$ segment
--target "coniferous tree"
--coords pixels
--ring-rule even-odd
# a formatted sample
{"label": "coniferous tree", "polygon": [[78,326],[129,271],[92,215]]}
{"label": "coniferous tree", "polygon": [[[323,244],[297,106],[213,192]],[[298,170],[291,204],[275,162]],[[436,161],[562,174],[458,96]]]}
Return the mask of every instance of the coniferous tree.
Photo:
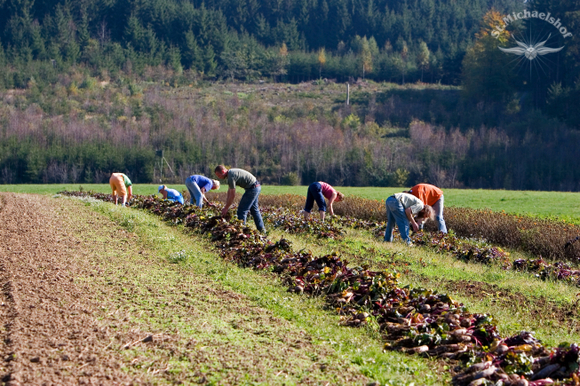
{"label": "coniferous tree", "polygon": [[182,55],[186,68],[193,69],[200,71],[204,71],[204,64],[203,53],[198,44],[195,36],[191,30],[186,33],[185,40],[185,48]]}
{"label": "coniferous tree", "polygon": [[217,63],[215,57],[215,53],[212,46],[211,45],[207,45],[204,51],[204,66],[205,74],[212,77],[216,75]]}
{"label": "coniferous tree", "polygon": [[46,60],[46,51],[44,38],[42,36],[42,31],[41,27],[38,22],[34,22],[31,26],[31,46],[32,52],[34,59],[41,60]]}
{"label": "coniferous tree", "polygon": [[178,47],[172,46],[171,45],[167,52],[167,64],[170,65],[173,70],[180,76],[183,72],[183,68],[181,62],[181,53]]}

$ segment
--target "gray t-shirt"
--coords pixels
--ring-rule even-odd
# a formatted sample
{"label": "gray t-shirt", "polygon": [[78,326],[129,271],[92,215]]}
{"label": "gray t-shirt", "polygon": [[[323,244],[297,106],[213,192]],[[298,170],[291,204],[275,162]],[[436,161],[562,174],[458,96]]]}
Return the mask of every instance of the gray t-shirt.
{"label": "gray t-shirt", "polygon": [[424,208],[424,203],[418,198],[411,194],[405,193],[396,193],[394,195],[396,199],[400,201],[402,205],[405,209],[410,208],[414,216],[416,214]]}
{"label": "gray t-shirt", "polygon": [[236,168],[228,169],[228,175],[227,177],[228,181],[228,185],[230,189],[235,189],[236,185],[246,189],[253,187],[257,181],[257,180],[252,174],[245,170]]}

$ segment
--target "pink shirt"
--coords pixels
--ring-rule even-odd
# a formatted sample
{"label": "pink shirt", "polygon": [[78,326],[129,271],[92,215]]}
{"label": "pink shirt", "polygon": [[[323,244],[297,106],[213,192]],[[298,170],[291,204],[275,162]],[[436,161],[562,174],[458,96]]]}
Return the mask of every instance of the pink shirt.
{"label": "pink shirt", "polygon": [[330,200],[331,197],[333,193],[336,193],[336,190],[330,185],[324,182],[319,181],[319,182],[321,186],[321,191],[324,197]]}

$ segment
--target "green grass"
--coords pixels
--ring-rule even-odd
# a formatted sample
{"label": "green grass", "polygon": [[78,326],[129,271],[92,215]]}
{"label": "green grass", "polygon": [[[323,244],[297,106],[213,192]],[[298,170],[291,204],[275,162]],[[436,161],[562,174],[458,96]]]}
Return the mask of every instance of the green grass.
{"label": "green grass", "polygon": [[[174,380],[182,381],[186,375],[193,372],[191,355],[206,358],[203,371],[210,384],[301,384],[305,376],[318,380],[318,384],[344,384],[338,373],[354,370],[381,384],[438,384],[449,381],[449,374],[443,371],[442,363],[394,352],[383,352],[380,334],[371,329],[359,329],[339,326],[339,316],[332,310],[328,310],[323,299],[290,294],[274,275],[239,268],[222,260],[203,237],[185,234],[181,228],[169,226],[153,215],[140,211],[88,200],[87,206],[137,236],[143,250],[137,255],[122,256],[123,264],[117,268],[110,266],[103,278],[104,282],[124,289],[117,300],[120,319],[129,318],[144,330],[174,336],[178,332],[170,354],[160,349],[154,352],[144,352],[140,346],[125,352],[129,360],[149,368],[156,359],[176,372]],[[255,357],[268,368],[247,368],[248,380],[237,378],[248,356]],[[289,339],[291,346],[296,335],[305,341],[288,352],[283,340]],[[279,380],[275,375],[282,371],[289,376]],[[193,341],[194,348],[184,350],[183,345]],[[327,371],[307,370],[312,367],[332,369]],[[215,294],[228,293],[225,299]]]}
{"label": "green grass", "polygon": [[[381,336],[371,329],[354,329],[340,327],[338,318],[332,310],[327,310],[323,299],[288,294],[273,275],[239,268],[224,262],[212,252],[206,240],[197,236],[185,236],[179,227],[166,226],[151,215],[131,209],[100,203],[91,205],[129,231],[134,232],[143,240],[149,240],[147,245],[152,254],[161,256],[165,261],[174,263],[154,274],[147,270],[133,281],[132,286],[151,285],[151,278],[158,278],[158,285],[166,285],[171,293],[171,277],[209,277],[213,285],[245,296],[258,307],[263,308],[311,336],[313,345],[331,347],[336,353],[321,361],[326,366],[335,366],[346,362],[370,378],[385,384],[405,384],[411,382],[422,384],[436,384],[441,368],[441,363],[392,352],[382,353]],[[271,229],[269,238],[274,240],[280,237],[292,239],[295,251],[306,247],[318,256],[337,250],[353,264],[370,264],[373,269],[395,269],[401,273],[401,285],[430,288],[448,294],[466,305],[471,312],[491,313],[497,321],[502,336],[512,335],[524,330],[532,331],[550,348],[562,342],[580,342],[580,327],[575,316],[568,315],[569,310],[575,310],[577,287],[562,282],[540,281],[529,274],[503,270],[499,267],[462,262],[445,253],[437,253],[424,248],[408,248],[399,242],[383,243],[364,231],[349,230],[345,240],[319,240],[313,237],[297,236]],[[228,337],[222,343],[233,344],[239,353],[260,351],[260,346],[248,346],[248,341],[231,329],[231,321],[240,317],[230,312],[225,316],[219,311],[206,310],[209,324],[217,326],[209,335],[199,334],[202,327],[183,316],[175,315],[177,309],[169,308],[171,325],[180,325],[180,333],[199,336],[201,340],[222,342],[222,336]],[[215,383],[224,383],[221,364],[207,369],[217,373]],[[168,328],[163,321],[144,319],[143,323],[163,329]],[[473,294],[465,290],[465,282],[482,287]],[[295,357],[297,366],[306,366],[308,362]],[[163,297],[152,306],[163,306]],[[280,333],[277,328],[272,328],[268,334]],[[445,372],[443,381],[448,381],[449,374]],[[187,371],[187,364],[182,363],[183,371]],[[295,375],[298,383],[302,372]],[[275,344],[271,350],[280,350]],[[222,319],[230,321],[224,324]]]}
{"label": "green grass", "polygon": [[[478,209],[486,208],[495,211],[504,211],[508,213],[521,214],[551,218],[560,218],[566,220],[571,220],[576,223],[580,222],[580,193],[565,192],[521,191],[470,189],[444,189],[445,206],[460,207],[466,207]],[[391,195],[409,188],[410,187],[336,187],[345,194],[375,200],[383,201]],[[288,193],[306,196],[307,186],[264,186],[262,190],[263,194],[281,194]]]}
{"label": "green grass", "polygon": [[[549,218],[556,218],[580,224],[580,193],[564,192],[488,190],[458,189],[445,189],[445,206],[466,207],[480,209],[486,208],[496,211],[504,211],[508,213],[521,214]],[[22,193],[53,194],[61,190],[78,190],[82,185],[83,189],[106,193],[110,192],[109,184],[55,184],[53,185],[0,185],[0,191]],[[383,201],[394,193],[407,189],[403,187],[338,187],[339,190],[348,195]],[[307,186],[283,186],[263,185],[262,194],[269,194],[273,195],[286,193],[306,196]],[[133,184],[133,193],[144,195],[157,194],[157,184]],[[185,185],[168,185],[180,191],[186,190]],[[225,192],[225,184],[220,191]]]}
{"label": "green grass", "polygon": [[[400,281],[401,285],[429,288],[448,293],[451,297],[465,304],[471,312],[490,313],[497,319],[499,329],[504,337],[515,334],[523,330],[534,331],[537,337],[550,346],[556,346],[563,341],[574,342],[580,341],[580,324],[575,320],[560,320],[560,314],[552,315],[553,311],[544,306],[545,301],[556,308],[569,309],[575,308],[578,290],[575,286],[559,281],[544,281],[530,277],[531,274],[505,270],[500,267],[459,261],[448,253],[437,253],[426,248],[419,247],[410,249],[401,242],[385,243],[364,231],[349,230],[344,240],[322,240],[311,237],[298,236],[271,229],[271,236],[284,237],[292,242],[295,250],[305,249],[310,250],[316,255],[322,255],[337,251],[353,265],[367,264],[375,270],[385,269],[398,271],[401,275]],[[486,283],[490,285],[486,290],[477,292],[476,296],[469,296],[463,289],[453,283]]]}

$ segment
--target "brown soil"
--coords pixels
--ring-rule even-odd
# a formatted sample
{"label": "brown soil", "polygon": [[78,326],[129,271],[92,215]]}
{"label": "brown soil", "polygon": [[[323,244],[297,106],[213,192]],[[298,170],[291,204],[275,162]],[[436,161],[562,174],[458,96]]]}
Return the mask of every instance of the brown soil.
{"label": "brown soil", "polygon": [[100,318],[99,306],[86,291],[86,287],[75,284],[75,277],[85,275],[92,268],[81,258],[86,255],[87,245],[75,237],[65,224],[59,222],[46,197],[9,194],[1,194],[0,199],[0,283],[3,289],[0,295],[1,347],[0,376],[9,385],[50,384],[76,383],[80,384],[127,383],[134,381],[126,372],[121,370],[120,358],[107,346],[120,338]]}
{"label": "brown soil", "polygon": [[[254,304],[246,297],[221,288],[212,279],[198,275],[148,254],[147,246],[134,234],[121,229],[115,223],[72,200],[57,200],[44,196],[0,193],[0,371],[0,384],[16,385],[87,384],[101,385],[174,383],[207,383],[217,379],[219,384],[235,384],[253,381],[267,382],[273,367],[278,378],[288,377],[303,384],[317,384],[326,377],[333,384],[364,384],[368,380],[348,364],[327,370],[325,357],[336,355],[333,351],[313,343],[312,337]],[[166,320],[178,322],[195,332],[192,339],[182,335],[177,328],[166,328]],[[204,313],[219,312],[222,323],[214,327],[199,317]],[[182,371],[174,367],[177,360],[182,366]],[[232,337],[242,341],[237,346]],[[277,378],[275,384],[285,383]],[[216,338],[216,330],[223,339]]]}

